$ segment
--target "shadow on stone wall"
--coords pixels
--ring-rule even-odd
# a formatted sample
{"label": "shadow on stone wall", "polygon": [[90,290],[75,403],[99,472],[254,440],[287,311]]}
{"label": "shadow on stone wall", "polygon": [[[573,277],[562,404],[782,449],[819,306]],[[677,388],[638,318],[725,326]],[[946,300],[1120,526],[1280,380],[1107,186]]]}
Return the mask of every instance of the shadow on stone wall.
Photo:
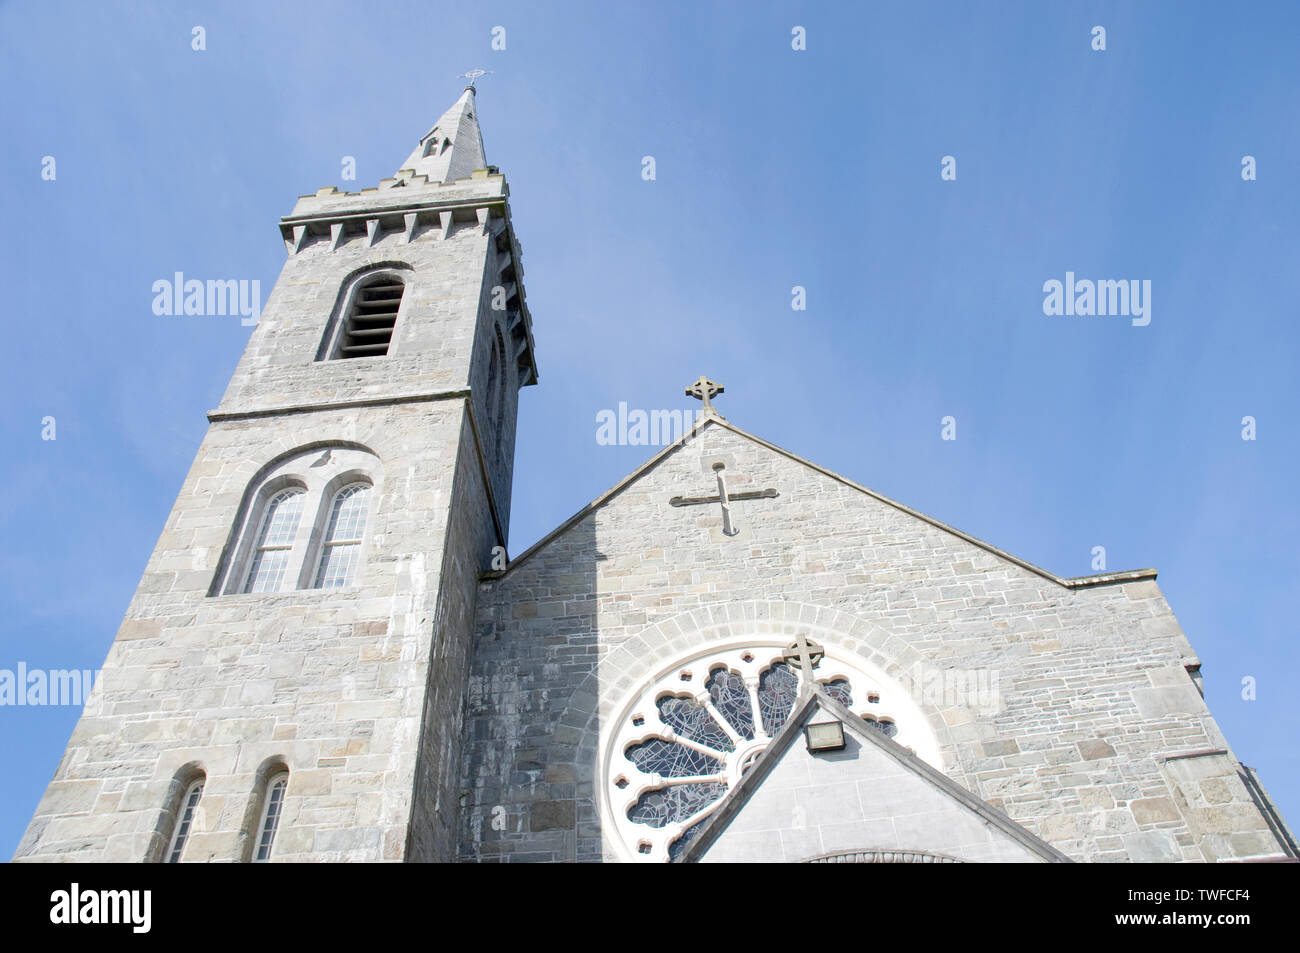
{"label": "shadow on stone wall", "polygon": [[596,704],[584,705],[578,691],[595,673],[598,659],[597,604],[597,566],[603,557],[596,544],[594,516],[577,524],[507,576],[480,584],[475,643],[468,686],[461,777],[461,860],[476,862],[557,862],[600,859],[601,841],[599,818],[592,794],[594,763],[580,758],[579,745],[590,719],[578,711]]}

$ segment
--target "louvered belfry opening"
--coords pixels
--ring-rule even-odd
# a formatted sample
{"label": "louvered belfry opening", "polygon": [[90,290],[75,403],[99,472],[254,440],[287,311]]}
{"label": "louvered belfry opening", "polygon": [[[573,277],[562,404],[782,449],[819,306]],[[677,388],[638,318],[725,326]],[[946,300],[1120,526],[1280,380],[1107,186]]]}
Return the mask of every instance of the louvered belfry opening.
{"label": "louvered belfry opening", "polygon": [[393,331],[404,290],[404,283],[394,276],[386,275],[374,279],[358,289],[346,321],[339,351],[339,358],[349,358],[386,355],[391,343]]}

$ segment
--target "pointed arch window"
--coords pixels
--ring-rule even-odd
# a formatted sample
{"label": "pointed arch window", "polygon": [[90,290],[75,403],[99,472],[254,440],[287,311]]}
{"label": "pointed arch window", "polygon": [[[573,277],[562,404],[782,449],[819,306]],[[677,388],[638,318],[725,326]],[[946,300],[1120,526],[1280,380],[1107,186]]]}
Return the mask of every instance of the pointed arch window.
{"label": "pointed arch window", "polygon": [[386,355],[390,347],[399,309],[404,293],[405,285],[401,278],[391,273],[385,273],[366,280],[357,288],[347,314],[337,353],[338,358],[350,358]]}
{"label": "pointed arch window", "polygon": [[205,777],[200,777],[189,785],[181,801],[180,811],[166,857],[167,863],[179,863],[188,837],[192,829],[196,811],[203,792]]}
{"label": "pointed arch window", "polygon": [[258,829],[258,839],[255,862],[265,862],[270,860],[274,841],[283,807],[288,778],[288,772],[281,772],[270,779],[268,783],[261,818]]}
{"label": "pointed arch window", "polygon": [[306,491],[296,486],[277,493],[267,504],[244,589],[247,593],[279,590],[283,584],[302,514]]}
{"label": "pointed arch window", "polygon": [[487,395],[487,411],[490,424],[496,428],[496,419],[500,409],[499,383],[502,379],[501,370],[502,362],[499,331],[492,343],[489,358],[489,369]]}
{"label": "pointed arch window", "polygon": [[348,585],[352,581],[360,554],[371,490],[370,484],[357,482],[342,488],[334,497],[326,530],[322,540],[319,564],[314,588],[334,588]]}

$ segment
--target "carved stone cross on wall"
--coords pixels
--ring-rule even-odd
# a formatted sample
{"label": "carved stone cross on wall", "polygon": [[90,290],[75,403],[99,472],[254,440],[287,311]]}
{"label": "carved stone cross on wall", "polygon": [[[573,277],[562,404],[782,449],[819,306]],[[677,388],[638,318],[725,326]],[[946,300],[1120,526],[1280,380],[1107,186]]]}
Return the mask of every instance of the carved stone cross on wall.
{"label": "carved stone cross on wall", "polygon": [[777,490],[773,488],[735,493],[729,493],[726,484],[724,463],[716,463],[712,466],[717,478],[718,491],[717,495],[700,497],[673,496],[668,503],[675,507],[720,503],[723,521],[722,534],[727,537],[734,537],[740,534],[740,529],[734,525],[731,516],[731,503],[740,501],[767,498],[775,498],[779,495]]}

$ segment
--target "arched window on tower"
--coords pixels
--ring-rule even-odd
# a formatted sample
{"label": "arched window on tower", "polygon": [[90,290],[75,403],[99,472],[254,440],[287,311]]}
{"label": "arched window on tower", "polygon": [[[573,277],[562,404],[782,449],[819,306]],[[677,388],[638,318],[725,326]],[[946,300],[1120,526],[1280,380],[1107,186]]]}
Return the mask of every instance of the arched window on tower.
{"label": "arched window on tower", "polygon": [[496,427],[496,420],[499,410],[498,389],[498,382],[501,378],[501,358],[497,340],[493,340],[490,350],[486,408],[490,426]]}
{"label": "arched window on tower", "polygon": [[496,445],[498,453],[500,452],[505,424],[504,419],[506,400],[508,365],[506,361],[506,348],[499,325],[495,330],[497,347],[501,358],[500,372],[497,381],[497,409],[496,418],[497,422]]}
{"label": "arched window on tower", "polygon": [[179,810],[172,836],[166,855],[166,863],[178,863],[181,859],[185,845],[193,826],[198,805],[202,796],[206,776],[201,775],[187,787],[180,803]]}
{"label": "arched window on tower", "polygon": [[499,456],[501,450],[504,427],[504,412],[506,397],[506,376],[505,347],[500,328],[495,327],[490,351],[486,409],[488,417],[488,424],[492,429],[492,438],[495,451]]}
{"label": "arched window on tower", "polygon": [[361,550],[371,488],[371,484],[359,482],[343,487],[334,497],[326,530],[322,540],[318,570],[315,581],[315,588],[333,588],[349,585],[354,577]]}
{"label": "arched window on tower", "polygon": [[276,493],[267,505],[243,592],[278,591],[283,584],[302,513],[305,491],[297,486]]}
{"label": "arched window on tower", "polygon": [[390,346],[405,286],[401,278],[393,274],[386,272],[367,280],[357,287],[349,306],[335,356],[339,358],[352,358],[387,355]]}
{"label": "arched window on tower", "polygon": [[254,862],[265,862],[270,860],[274,841],[283,807],[285,794],[289,775],[287,771],[283,771],[268,779],[261,816],[258,828],[258,837]]}
{"label": "arched window on tower", "polygon": [[[365,532],[382,533],[386,522],[382,504],[383,468],[377,456],[359,445],[317,444],[284,454],[258,472],[248,483],[208,595],[269,594],[311,589],[332,589],[351,585],[364,571],[366,553]],[[245,819],[250,832],[255,818]]]}

